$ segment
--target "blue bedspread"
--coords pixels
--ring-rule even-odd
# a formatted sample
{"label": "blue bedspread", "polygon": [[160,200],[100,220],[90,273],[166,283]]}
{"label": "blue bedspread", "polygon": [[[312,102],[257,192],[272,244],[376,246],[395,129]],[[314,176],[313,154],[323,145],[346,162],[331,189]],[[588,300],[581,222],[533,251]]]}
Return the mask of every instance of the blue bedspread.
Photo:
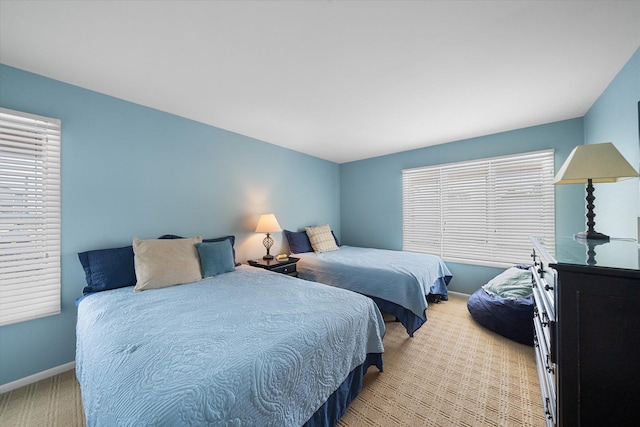
{"label": "blue bedspread", "polygon": [[440,295],[447,300],[447,284],[452,274],[439,256],[411,252],[355,247],[343,245],[339,250],[321,253],[302,253],[294,255],[301,258],[296,266],[301,278],[323,283],[386,300],[406,308],[425,321],[427,304],[425,295],[432,294]]}
{"label": "blue bedspread", "polygon": [[112,290],[90,295],[80,302],[78,309],[76,367],[88,426],[179,426],[194,425],[299,426],[309,419],[355,368],[363,363],[369,353],[383,353],[384,324],[378,310],[371,300],[351,292],[241,265],[237,270],[195,283],[134,293],[131,287]]}

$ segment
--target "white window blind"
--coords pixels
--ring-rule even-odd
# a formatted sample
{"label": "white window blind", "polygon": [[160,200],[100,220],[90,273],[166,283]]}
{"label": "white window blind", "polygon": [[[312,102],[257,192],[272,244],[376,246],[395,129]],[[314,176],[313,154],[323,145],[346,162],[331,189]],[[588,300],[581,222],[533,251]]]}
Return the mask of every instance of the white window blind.
{"label": "white window blind", "polygon": [[61,213],[60,204],[60,164],[61,122],[57,120],[0,108],[0,326],[60,313],[60,235]]}
{"label": "white window blind", "polygon": [[531,246],[528,237],[532,235],[537,236],[553,254],[555,233],[554,168],[553,149],[534,152],[473,161],[402,170],[403,202],[403,250],[436,254],[449,261],[484,265],[503,266],[530,262]]}

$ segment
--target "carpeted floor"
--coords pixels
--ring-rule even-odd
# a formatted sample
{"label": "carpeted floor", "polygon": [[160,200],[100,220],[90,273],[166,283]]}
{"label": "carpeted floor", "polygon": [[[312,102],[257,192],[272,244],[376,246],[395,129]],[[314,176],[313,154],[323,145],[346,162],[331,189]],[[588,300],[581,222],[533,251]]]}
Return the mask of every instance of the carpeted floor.
{"label": "carpeted floor", "polygon": [[85,426],[84,415],[81,400],[80,389],[75,377],[75,371],[71,370],[64,373],[12,391],[4,394],[0,395],[0,426],[5,427],[62,427]]}
{"label": "carpeted floor", "polygon": [[466,307],[466,298],[452,294],[449,301],[429,305],[427,323],[410,338],[399,323],[388,323],[385,337],[384,372],[380,374],[371,368],[365,377],[363,389],[339,423],[340,427],[359,426],[544,426],[545,422],[533,348],[511,341],[481,327],[472,319]]}
{"label": "carpeted floor", "polygon": [[[452,294],[449,301],[429,305],[428,322],[409,339],[400,323],[388,322],[385,338],[384,372],[380,373],[371,367],[365,377],[363,389],[339,423],[339,427],[358,426],[545,426],[533,349],[501,337],[477,325],[471,318],[466,307],[466,298]],[[73,370],[31,385],[0,395],[0,426],[9,427],[56,427],[85,426],[79,388]]]}

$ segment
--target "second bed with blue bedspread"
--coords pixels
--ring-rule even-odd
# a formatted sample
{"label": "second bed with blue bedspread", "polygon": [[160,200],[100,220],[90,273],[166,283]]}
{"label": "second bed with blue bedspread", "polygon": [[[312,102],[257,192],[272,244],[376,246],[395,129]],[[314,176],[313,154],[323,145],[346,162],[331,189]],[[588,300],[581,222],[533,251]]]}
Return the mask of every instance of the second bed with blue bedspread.
{"label": "second bed with blue bedspread", "polygon": [[301,259],[297,264],[297,269],[301,278],[315,281],[346,289],[372,297],[382,310],[394,315],[402,322],[410,336],[426,321],[427,295],[434,295],[443,300],[448,299],[447,285],[451,277],[451,273],[442,259],[434,255],[410,252],[357,247],[342,245],[339,250],[319,253],[308,252],[295,254]]}

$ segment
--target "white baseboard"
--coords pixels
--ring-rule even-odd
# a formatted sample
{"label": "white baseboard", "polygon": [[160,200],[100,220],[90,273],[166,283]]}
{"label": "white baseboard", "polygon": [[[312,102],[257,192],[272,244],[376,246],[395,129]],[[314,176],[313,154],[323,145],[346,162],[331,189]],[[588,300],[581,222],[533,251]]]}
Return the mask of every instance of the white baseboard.
{"label": "white baseboard", "polygon": [[12,391],[21,387],[29,385],[39,381],[59,374],[73,369],[75,368],[75,361],[73,361],[62,365],[58,366],[23,378],[12,382],[0,385],[0,394],[6,393]]}
{"label": "white baseboard", "polygon": [[463,293],[459,292],[452,291],[448,291],[448,294],[452,294],[466,298],[469,298],[470,296],[470,294]]}

